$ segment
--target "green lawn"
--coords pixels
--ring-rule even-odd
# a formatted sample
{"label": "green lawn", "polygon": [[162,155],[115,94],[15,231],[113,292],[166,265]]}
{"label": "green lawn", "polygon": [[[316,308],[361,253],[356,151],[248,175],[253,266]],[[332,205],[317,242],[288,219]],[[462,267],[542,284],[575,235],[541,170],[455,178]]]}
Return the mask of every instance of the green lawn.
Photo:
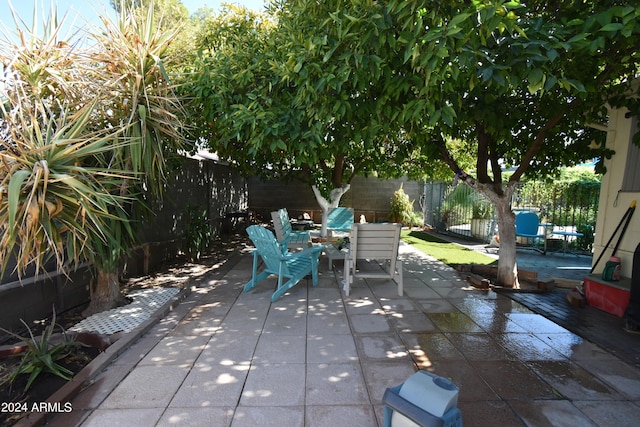
{"label": "green lawn", "polygon": [[463,247],[457,244],[449,242],[422,231],[418,231],[402,230],[401,237],[403,241],[411,245],[421,251],[437,259],[454,268],[461,264],[497,264],[497,260],[472,250]]}

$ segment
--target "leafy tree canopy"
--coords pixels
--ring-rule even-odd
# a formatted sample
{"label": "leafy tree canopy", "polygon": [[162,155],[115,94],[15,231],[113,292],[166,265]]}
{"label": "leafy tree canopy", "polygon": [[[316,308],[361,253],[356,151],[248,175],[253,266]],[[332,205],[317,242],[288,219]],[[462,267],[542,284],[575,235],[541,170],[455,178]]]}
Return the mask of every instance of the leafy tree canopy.
{"label": "leafy tree canopy", "polygon": [[[494,183],[498,192],[502,167],[517,166],[509,180],[516,181],[526,172],[532,175],[548,173],[563,165],[572,165],[595,156],[591,143],[594,139],[604,147],[605,135],[589,125],[604,123],[607,118],[606,103],[616,106],[626,106],[638,114],[637,87],[631,84],[638,75],[638,54],[637,35],[640,30],[640,8],[608,2],[577,1],[573,2],[538,1],[523,3],[516,1],[430,2],[428,9],[412,2],[395,2],[388,5],[401,27],[399,41],[412,74],[422,77],[418,86],[405,83],[402,92],[412,94],[414,102],[405,104],[399,119],[417,125],[417,132],[427,134],[424,148],[445,159],[454,170],[459,169],[451,152],[445,149],[442,135],[453,136],[468,142],[477,154],[477,174],[479,182]],[[601,149],[598,154],[607,156],[612,153]],[[487,165],[491,165],[492,177],[488,174]]]}
{"label": "leafy tree canopy", "polygon": [[189,19],[189,12],[186,6],[179,0],[110,0],[111,7],[118,13],[125,11],[130,11],[133,13],[140,13],[147,15],[150,5],[153,5],[152,10],[155,21],[162,21],[163,26],[169,28],[173,28]]}
{"label": "leafy tree canopy", "polygon": [[[402,80],[400,95],[409,98],[397,116],[406,129],[411,128],[414,136],[424,140],[422,147],[426,155],[443,159],[462,180],[482,193],[493,202],[497,215],[501,252],[498,268],[498,284],[517,287],[515,233],[515,217],[511,209],[511,199],[516,183],[526,174],[532,176],[547,174],[564,165],[572,165],[595,156],[592,147],[599,146],[599,156],[611,156],[605,145],[604,123],[607,119],[607,105],[628,107],[633,114],[638,114],[638,51],[637,38],[640,31],[640,7],[623,5],[616,2],[579,1],[560,2],[552,1],[475,1],[469,2],[434,1],[426,5],[413,2],[391,1],[388,9],[400,30],[394,42],[403,51],[407,74],[415,78]],[[475,178],[466,173],[445,142],[452,137],[465,141],[476,156]],[[507,182],[502,172],[503,167],[515,167]]]}
{"label": "leafy tree canopy", "polygon": [[[358,3],[328,1],[314,4],[314,10],[307,10],[311,3],[271,3],[268,16],[230,5],[204,26],[197,43],[199,55],[194,67],[194,79],[188,89],[194,96],[195,117],[198,122],[197,136],[208,142],[209,148],[242,168],[246,173],[272,177],[301,179],[322,189],[324,194],[351,181],[355,175],[400,176],[410,171],[416,177],[424,174],[416,162],[419,151],[398,120],[392,120],[393,108],[385,87],[396,72],[392,63],[383,62],[379,56],[380,42],[373,35],[379,31],[376,21],[384,6],[375,2],[363,7]],[[356,13],[361,16],[357,21],[350,18]]]}
{"label": "leafy tree canopy", "polygon": [[237,163],[245,172],[269,176],[296,177],[331,188],[350,181],[354,175],[398,176],[407,173],[415,177],[442,177],[442,160],[454,171],[469,170],[472,157],[479,181],[501,185],[501,168],[517,166],[510,179],[519,180],[525,172],[532,176],[549,173],[561,165],[570,165],[599,155],[611,155],[606,149],[595,152],[588,146],[594,141],[604,144],[604,134],[586,125],[606,121],[605,102],[629,106],[628,83],[636,73],[637,52],[633,36],[637,30],[637,8],[607,2],[531,2],[525,5],[515,1],[421,2],[323,1],[272,1],[265,16],[232,5],[207,22],[196,43],[199,55],[192,70],[196,75],[192,88],[198,120],[198,134],[213,150]]}
{"label": "leafy tree canopy", "polygon": [[[213,149],[242,166],[246,171],[268,175],[303,174],[310,183],[326,183],[325,191],[347,181],[356,174],[390,176],[406,173],[433,175],[442,161],[465,182],[484,193],[496,205],[501,238],[500,282],[513,286],[515,274],[515,240],[513,216],[508,202],[515,185],[525,174],[533,177],[598,156],[610,156],[602,130],[607,119],[607,105],[626,108],[638,115],[638,37],[640,30],[640,7],[616,1],[595,1],[439,0],[427,2],[352,0],[275,0],[267,8],[270,20],[242,12],[220,18],[220,28],[232,28],[213,43],[199,45],[202,54],[196,68],[198,79],[192,88],[201,115],[198,129]],[[470,176],[464,158],[475,158],[475,177]],[[501,170],[512,166],[515,172],[506,179]]]}

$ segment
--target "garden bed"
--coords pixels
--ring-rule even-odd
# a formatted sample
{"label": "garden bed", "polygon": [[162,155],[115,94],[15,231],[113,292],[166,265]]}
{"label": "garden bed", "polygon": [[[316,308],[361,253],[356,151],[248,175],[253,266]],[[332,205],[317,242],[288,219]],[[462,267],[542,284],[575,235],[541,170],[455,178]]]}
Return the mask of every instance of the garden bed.
{"label": "garden bed", "polygon": [[[4,383],[0,388],[0,425],[7,426],[12,425],[28,414],[36,412],[65,411],[65,406],[63,402],[56,407],[47,407],[46,400],[67,383],[65,379],[49,373],[44,373],[39,375],[30,388],[24,391],[28,380],[28,375],[21,375],[12,384]],[[57,363],[70,370],[75,375],[88,365],[100,352],[97,348],[81,346],[71,354]],[[10,369],[14,369],[19,363],[19,357],[14,357],[2,360],[3,377]]]}

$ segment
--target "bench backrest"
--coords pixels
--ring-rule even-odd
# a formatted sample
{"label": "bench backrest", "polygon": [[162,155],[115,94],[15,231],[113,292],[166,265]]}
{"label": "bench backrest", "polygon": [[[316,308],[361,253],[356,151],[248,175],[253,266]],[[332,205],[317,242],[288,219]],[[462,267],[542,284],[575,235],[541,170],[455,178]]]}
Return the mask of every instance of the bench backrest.
{"label": "bench backrest", "polygon": [[391,265],[395,265],[397,257],[400,238],[400,234],[402,225],[395,223],[364,223],[366,224],[354,223],[352,227],[349,256],[354,260],[362,259],[391,260]]}
{"label": "bench backrest", "polygon": [[277,241],[288,241],[291,235],[292,229],[289,216],[286,208],[282,208],[277,211],[271,212],[274,228],[276,235]]}

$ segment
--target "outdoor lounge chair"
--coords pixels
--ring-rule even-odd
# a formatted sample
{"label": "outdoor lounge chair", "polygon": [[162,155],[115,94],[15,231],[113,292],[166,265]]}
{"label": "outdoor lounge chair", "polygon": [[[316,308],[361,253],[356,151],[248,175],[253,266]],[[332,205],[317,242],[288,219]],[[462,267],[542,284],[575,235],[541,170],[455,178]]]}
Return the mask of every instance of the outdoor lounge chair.
{"label": "outdoor lounge chair", "polygon": [[277,211],[271,212],[272,219],[276,237],[283,250],[283,254],[288,249],[309,247],[310,239],[310,235],[309,231],[293,230],[292,228],[290,219],[286,208],[282,208]]}
{"label": "outdoor lounge chair", "polygon": [[[515,223],[516,229],[516,237],[521,237],[532,243],[521,247],[533,249],[542,253],[543,255],[546,254],[546,234],[539,231],[540,226],[538,214],[531,212],[522,212],[516,215]],[[542,239],[543,243],[543,250],[539,249],[535,244],[538,239]]]}
{"label": "outdoor lounge chair", "polygon": [[[400,238],[401,224],[393,223],[354,223],[352,227],[349,251],[345,256],[343,289],[348,296],[354,278],[390,278],[398,285],[398,295],[403,296],[403,277],[402,264],[398,257],[398,251]],[[376,271],[366,270],[359,271],[356,264],[358,260],[375,260],[384,261],[381,269]]]}
{"label": "outdoor lounge chair", "polygon": [[[257,283],[273,274],[278,276],[277,288],[270,299],[274,302],[306,276],[311,273],[313,286],[318,286],[318,258],[324,247],[323,245],[314,246],[298,252],[287,252],[283,254],[281,246],[271,231],[260,225],[252,225],[247,228],[247,232],[256,248],[253,252],[253,259],[252,278],[244,287],[244,292],[251,290]],[[265,268],[258,274],[259,257],[264,262]]]}

